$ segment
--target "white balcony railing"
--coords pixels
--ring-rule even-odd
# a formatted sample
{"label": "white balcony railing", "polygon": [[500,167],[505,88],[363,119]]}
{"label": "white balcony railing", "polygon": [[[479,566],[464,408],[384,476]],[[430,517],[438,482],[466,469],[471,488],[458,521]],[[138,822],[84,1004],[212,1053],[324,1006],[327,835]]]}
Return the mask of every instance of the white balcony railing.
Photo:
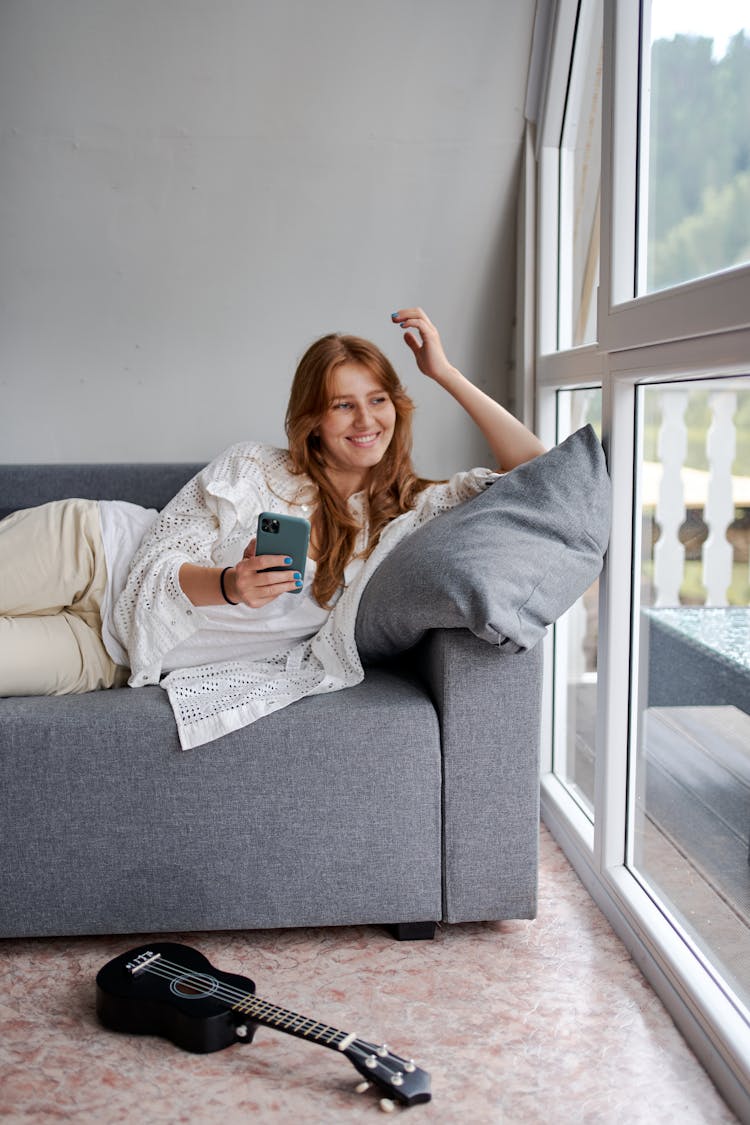
{"label": "white balcony railing", "polygon": [[[652,510],[659,534],[653,549],[653,606],[679,606],[686,573],[686,552],[679,535],[689,512],[699,513],[708,531],[700,552],[701,581],[704,592],[701,602],[707,606],[727,606],[730,601],[730,587],[738,585],[734,577],[735,549],[728,534],[738,508],[750,510],[750,478],[731,474],[737,446],[735,424],[739,394],[735,386],[717,387],[708,393],[708,406],[711,418],[705,433],[706,470],[691,469],[685,465],[688,445],[686,414],[690,391],[687,387],[665,388],[659,393],[662,419],[658,442],[659,462],[644,464],[641,485],[641,505],[645,516]],[[750,563],[745,576],[750,583]]]}
{"label": "white balcony railing", "polygon": [[[750,526],[728,534],[738,512],[750,513],[750,477],[731,473],[737,447],[736,416],[743,394],[750,394],[750,381],[744,380],[644,388],[644,393],[653,397],[651,415],[660,419],[656,446],[658,460],[641,461],[638,483],[644,540],[641,581],[641,605],[660,608],[681,605],[684,601],[718,607],[730,604],[748,604],[750,587]],[[569,684],[588,682],[596,675],[597,601],[594,589],[572,607],[558,624],[556,648],[566,670],[564,678]],[[598,418],[601,391],[593,388],[560,393],[559,416],[561,438],[586,422]],[[707,469],[698,469],[688,465],[690,395],[708,389],[709,421],[693,432],[693,444],[702,443]],[[703,542],[699,546],[694,538],[688,557],[683,540],[687,520],[702,528]]]}

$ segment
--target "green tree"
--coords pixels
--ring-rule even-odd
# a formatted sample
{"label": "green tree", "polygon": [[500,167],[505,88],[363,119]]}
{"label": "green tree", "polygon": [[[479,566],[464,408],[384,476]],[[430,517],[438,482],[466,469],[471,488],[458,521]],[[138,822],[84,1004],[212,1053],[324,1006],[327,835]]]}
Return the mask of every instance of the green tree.
{"label": "green tree", "polygon": [[750,259],[750,218],[748,200],[750,177],[750,39],[741,31],[732,38],[722,59],[712,58],[712,39],[680,35],[671,40],[657,40],[652,46],[649,154],[649,212],[648,285],[654,290]]}
{"label": "green tree", "polygon": [[650,264],[656,288],[661,288],[750,260],[750,171],[739,174],[725,186],[719,189],[710,187],[705,190],[700,210],[689,215],[671,227],[661,239],[652,246]]}

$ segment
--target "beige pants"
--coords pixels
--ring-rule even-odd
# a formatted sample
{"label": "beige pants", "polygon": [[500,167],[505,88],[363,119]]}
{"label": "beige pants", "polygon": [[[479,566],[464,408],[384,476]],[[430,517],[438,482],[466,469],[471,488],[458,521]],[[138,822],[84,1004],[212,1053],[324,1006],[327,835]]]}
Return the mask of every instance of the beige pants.
{"label": "beige pants", "polygon": [[84,692],[124,683],[128,672],[114,664],[101,641],[101,605],[107,578],[98,507],[93,500],[63,500],[16,512],[0,522],[0,696],[33,695],[58,695]]}

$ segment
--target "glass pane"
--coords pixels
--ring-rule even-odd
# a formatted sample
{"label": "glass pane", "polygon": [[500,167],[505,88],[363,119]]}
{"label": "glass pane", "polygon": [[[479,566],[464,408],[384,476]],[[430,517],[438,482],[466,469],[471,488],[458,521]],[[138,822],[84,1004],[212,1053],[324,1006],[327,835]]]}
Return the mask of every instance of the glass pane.
{"label": "glass pane", "polygon": [[600,231],[601,125],[603,5],[589,0],[581,0],[560,148],[560,240],[559,349],[597,341],[596,302],[599,277]]}
{"label": "glass pane", "polygon": [[635,627],[639,639],[635,693],[637,730],[632,756],[629,862],[643,882],[743,1003],[750,1004],[750,423],[750,377],[642,387],[638,399],[640,448],[637,478],[640,513],[640,594]]}
{"label": "glass pane", "polygon": [[[598,579],[554,626],[554,691],[553,770],[592,820],[594,815],[595,745],[597,682],[598,603]],[[601,438],[601,388],[558,391],[558,407],[557,440],[561,441],[585,423],[591,423]]]}
{"label": "glass pane", "polygon": [[639,293],[665,288],[750,260],[750,6],[746,0],[715,0],[711,3],[681,0],[652,0],[644,5],[644,43],[641,133],[641,219],[639,235]]}

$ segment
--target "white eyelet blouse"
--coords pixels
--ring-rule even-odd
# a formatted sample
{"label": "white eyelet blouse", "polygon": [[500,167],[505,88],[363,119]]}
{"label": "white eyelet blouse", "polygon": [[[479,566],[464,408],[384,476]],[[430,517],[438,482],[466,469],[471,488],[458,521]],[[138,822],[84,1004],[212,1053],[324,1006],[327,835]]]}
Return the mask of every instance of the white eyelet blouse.
{"label": "white eyelet blouse", "polygon": [[[259,512],[269,510],[309,517],[315,505],[316,488],[308,478],[292,474],[287,451],[258,443],[240,443],[226,450],[188,483],[164,509],[134,557],[125,587],[114,607],[113,624],[129,655],[132,687],[161,683],[171,699],[182,749],[202,745],[307,695],[334,691],[358,683],[364,676],[354,640],[357,607],[365,584],[384,556],[404,537],[435,516],[482,491],[497,475],[482,468],[456,474],[447,483],[430,485],[419,495],[416,507],[388,525],[371,557],[347,569],[345,587],[316,634],[297,640],[290,636],[288,647],[271,655],[261,647],[259,655],[210,661],[190,667],[177,667],[170,654],[188,648],[209,620],[183,593],[177,575],[186,561],[208,566],[230,566],[237,562],[255,531]],[[367,540],[367,517],[363,492],[348,501],[362,519],[356,551],[364,550]],[[252,640],[245,650],[253,654]]]}

